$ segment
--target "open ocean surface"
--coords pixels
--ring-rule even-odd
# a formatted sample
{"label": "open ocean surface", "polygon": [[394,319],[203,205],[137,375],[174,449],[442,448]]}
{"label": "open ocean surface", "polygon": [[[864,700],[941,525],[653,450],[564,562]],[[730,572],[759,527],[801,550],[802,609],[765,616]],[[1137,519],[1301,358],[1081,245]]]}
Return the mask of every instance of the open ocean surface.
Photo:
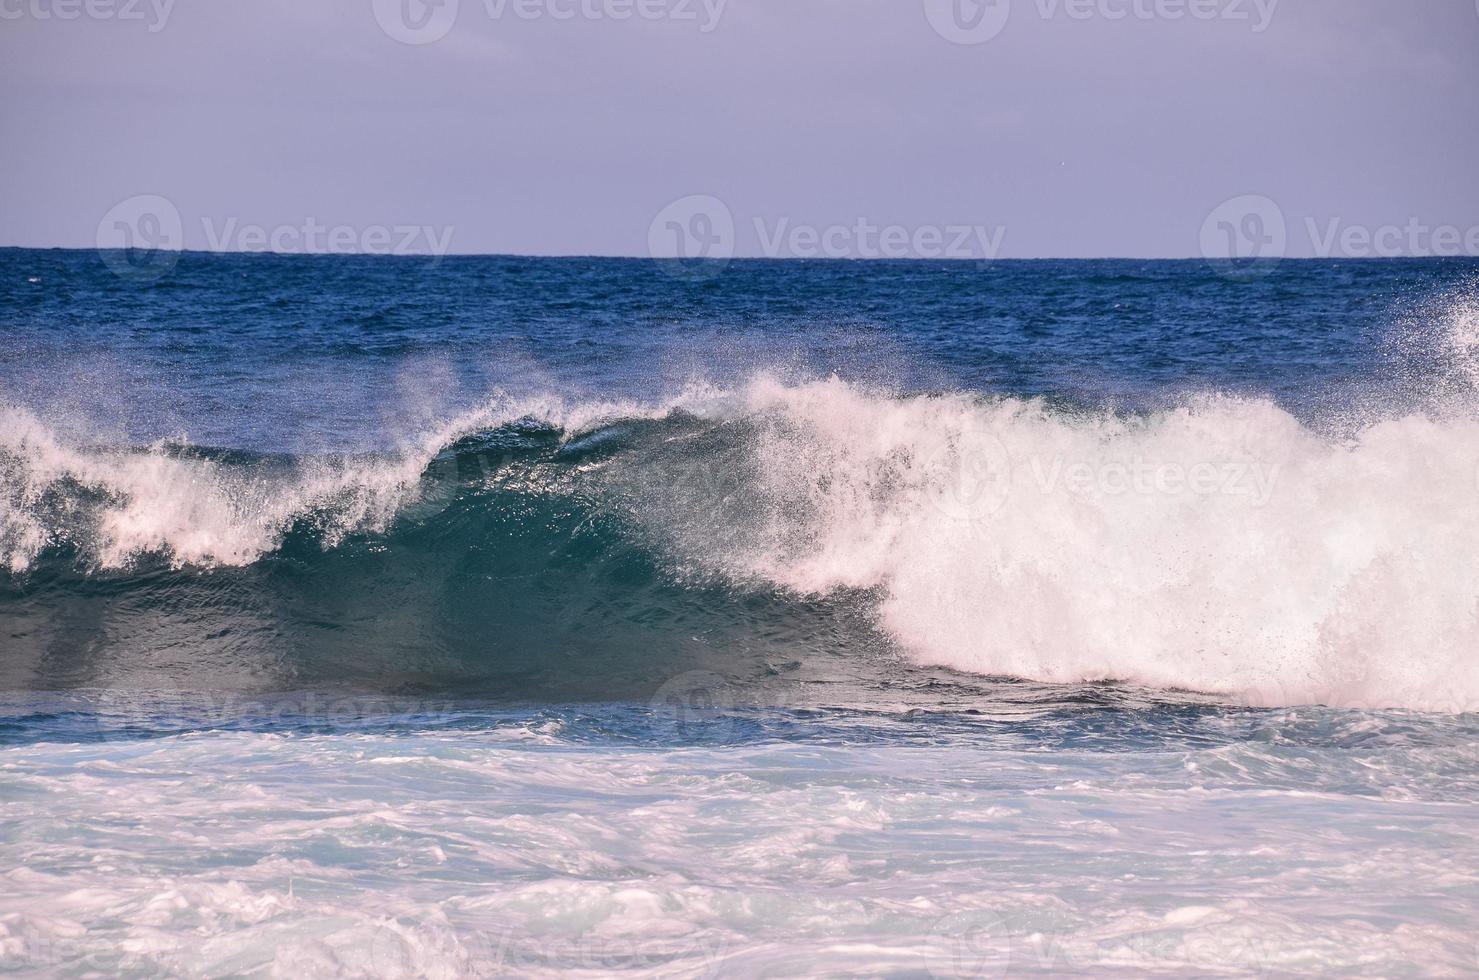
{"label": "open ocean surface", "polygon": [[1286,261],[1271,269],[1218,270],[1201,261],[769,262],[664,266],[641,260],[130,254],[0,248],[0,972],[47,976],[1067,976],[1476,976],[1479,957],[1479,260]]}

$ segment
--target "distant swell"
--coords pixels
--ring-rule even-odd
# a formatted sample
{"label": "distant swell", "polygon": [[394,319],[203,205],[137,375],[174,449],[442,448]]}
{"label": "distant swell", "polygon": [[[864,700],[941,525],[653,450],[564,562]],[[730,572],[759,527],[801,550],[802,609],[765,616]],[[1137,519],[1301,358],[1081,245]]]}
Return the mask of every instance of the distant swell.
{"label": "distant swell", "polygon": [[[69,443],[22,407],[0,411],[0,560],[9,572],[0,610],[35,647],[29,684],[44,687],[63,619],[147,592],[149,611],[128,622],[141,656],[213,644],[220,663],[254,670],[424,672],[469,669],[456,652],[470,642],[522,652],[521,671],[554,671],[561,662],[540,644],[651,646],[654,660],[703,643],[720,662],[772,633],[801,646],[834,626],[824,605],[836,596],[867,596],[878,628],[916,663],[1055,683],[1105,679],[1215,693],[1257,706],[1320,703],[1447,712],[1479,710],[1479,418],[1456,406],[1356,423],[1336,435],[1312,429],[1268,401],[1203,396],[1151,414],[1067,410],[1036,401],[957,394],[903,397],[831,379],[790,385],[763,375],[732,391],[696,388],[660,405],[498,399],[385,455],[287,460],[167,445],[124,451]],[[103,651],[73,666],[92,683],[115,681]],[[368,639],[380,644],[378,667],[359,651]]]}

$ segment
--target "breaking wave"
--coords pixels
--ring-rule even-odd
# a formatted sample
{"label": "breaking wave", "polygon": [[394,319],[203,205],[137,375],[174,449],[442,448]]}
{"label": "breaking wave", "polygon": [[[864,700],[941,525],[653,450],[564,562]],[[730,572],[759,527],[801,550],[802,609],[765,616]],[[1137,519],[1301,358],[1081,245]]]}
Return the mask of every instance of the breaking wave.
{"label": "breaking wave", "polygon": [[[730,390],[696,386],[661,404],[497,398],[385,454],[307,458],[272,457],[168,443],[121,450],[64,439],[23,406],[0,412],[0,613],[19,654],[12,684],[115,683],[119,669],[104,646],[59,665],[56,652],[79,620],[115,650],[132,642],[148,665],[207,658],[216,668],[303,679],[318,674],[456,678],[492,656],[547,678],[549,691],[580,684],[572,648],[615,662],[595,686],[611,692],[613,676],[655,676],[684,648],[702,644],[713,664],[824,644],[843,651],[879,643],[920,665],[1052,683],[1104,680],[1211,693],[1260,707],[1312,703],[1454,712],[1479,708],[1479,416],[1458,401],[1321,429],[1265,400],[1208,395],[1138,414],[972,394],[900,395],[831,378],[791,384],[763,373]],[[837,606],[863,605],[867,624],[839,624]]]}

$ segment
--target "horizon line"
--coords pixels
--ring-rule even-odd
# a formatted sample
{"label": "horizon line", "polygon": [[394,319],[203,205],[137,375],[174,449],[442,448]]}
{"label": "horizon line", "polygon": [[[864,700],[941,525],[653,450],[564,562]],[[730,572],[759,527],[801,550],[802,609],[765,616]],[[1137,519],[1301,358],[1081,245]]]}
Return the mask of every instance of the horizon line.
{"label": "horizon line", "polygon": [[788,262],[803,263],[961,263],[990,264],[1008,262],[1078,261],[1220,262],[1235,261],[1295,261],[1299,262],[1479,260],[1479,254],[1326,256],[1294,255],[1253,257],[1235,260],[1197,255],[1160,256],[1154,255],[1115,255],[1081,256],[1045,255],[999,257],[969,256],[797,256],[736,255],[728,257],[694,258],[608,253],[424,252],[393,253],[357,251],[301,251],[192,249],[109,248],[63,245],[44,246],[0,244],[0,251],[69,252],[111,253],[125,251],[185,255],[291,258],[351,258],[430,260],[479,258],[641,261],[672,263]]}

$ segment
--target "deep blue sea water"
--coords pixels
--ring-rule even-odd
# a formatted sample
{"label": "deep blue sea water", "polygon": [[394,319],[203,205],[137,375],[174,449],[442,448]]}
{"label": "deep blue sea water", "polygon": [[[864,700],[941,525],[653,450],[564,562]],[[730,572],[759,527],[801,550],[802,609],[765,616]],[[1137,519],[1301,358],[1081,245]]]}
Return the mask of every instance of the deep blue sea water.
{"label": "deep blue sea water", "polygon": [[55,975],[843,975],[1470,975],[1479,970],[1479,821],[1479,262],[1468,260],[1295,261],[1232,273],[1195,261],[753,262],[675,266],[636,259],[179,255],[0,249],[0,874],[0,969]]}

